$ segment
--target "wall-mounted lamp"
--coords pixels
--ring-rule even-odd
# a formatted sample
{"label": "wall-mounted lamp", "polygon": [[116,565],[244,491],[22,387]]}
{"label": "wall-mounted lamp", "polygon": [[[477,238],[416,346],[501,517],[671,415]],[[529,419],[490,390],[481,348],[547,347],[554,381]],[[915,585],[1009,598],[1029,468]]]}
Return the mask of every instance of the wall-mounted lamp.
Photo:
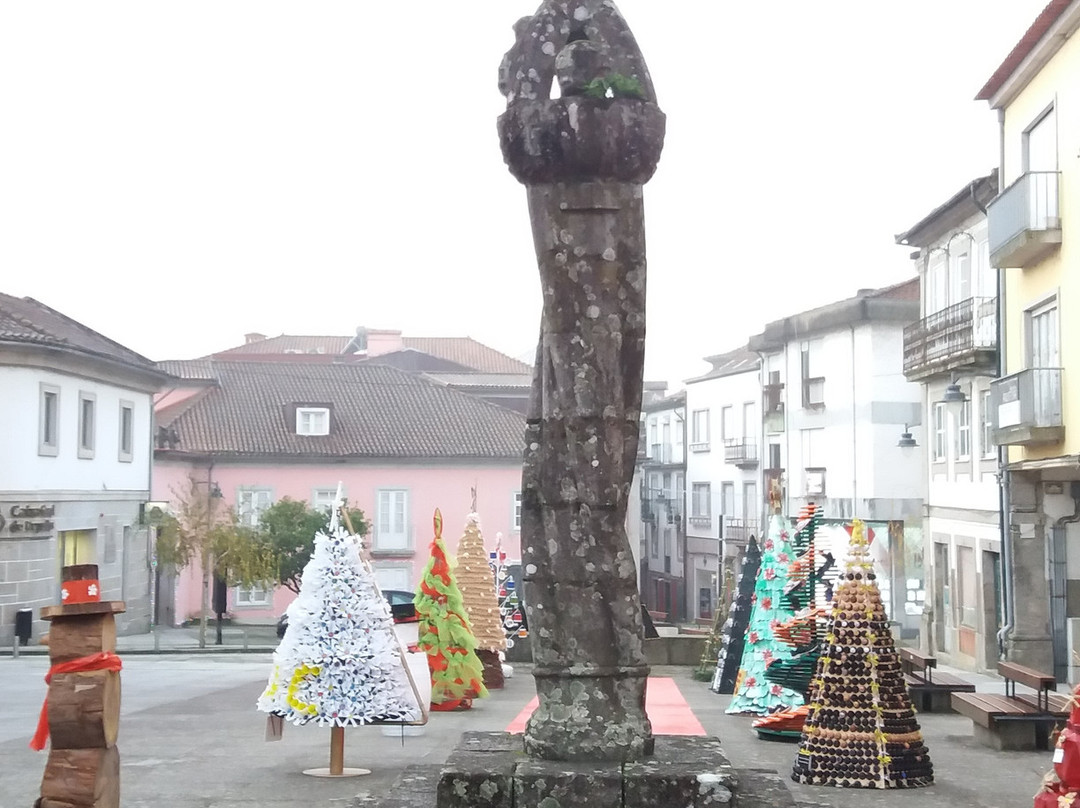
{"label": "wall-mounted lamp", "polygon": [[903,449],[908,449],[918,447],[917,441],[913,437],[908,424],[905,424],[903,432],[898,442],[897,446]]}

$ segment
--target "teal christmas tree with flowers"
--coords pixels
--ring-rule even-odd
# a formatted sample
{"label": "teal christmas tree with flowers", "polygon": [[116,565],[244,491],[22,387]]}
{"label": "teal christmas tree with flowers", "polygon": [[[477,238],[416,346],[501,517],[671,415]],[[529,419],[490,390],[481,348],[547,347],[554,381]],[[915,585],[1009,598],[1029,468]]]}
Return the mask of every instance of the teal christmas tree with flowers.
{"label": "teal christmas tree with flowers", "polygon": [[777,683],[768,681],[765,675],[766,667],[776,660],[790,658],[791,648],[776,637],[774,629],[794,616],[783,596],[788,580],[788,570],[795,556],[790,540],[790,534],[781,516],[775,514],[770,521],[767,536],[761,543],[762,559],[756,581],[743,655],[736,681],[734,695],[726,713],[766,714],[802,704],[804,700],[800,694]]}

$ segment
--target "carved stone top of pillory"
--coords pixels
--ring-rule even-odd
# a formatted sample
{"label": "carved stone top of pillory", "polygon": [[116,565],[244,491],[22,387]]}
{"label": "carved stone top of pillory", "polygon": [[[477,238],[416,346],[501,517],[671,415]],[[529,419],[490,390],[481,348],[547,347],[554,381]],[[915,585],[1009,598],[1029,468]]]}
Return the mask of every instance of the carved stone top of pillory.
{"label": "carved stone top of pillory", "polygon": [[[603,179],[645,184],[655,172],[664,143],[665,117],[657,105],[651,76],[631,31],[612,0],[547,0],[533,17],[522,18],[514,27],[517,41],[504,58],[500,69],[499,89],[507,100],[507,110],[499,121],[500,140],[505,161],[516,178],[526,184]],[[557,80],[562,97],[551,99],[551,89]]]}

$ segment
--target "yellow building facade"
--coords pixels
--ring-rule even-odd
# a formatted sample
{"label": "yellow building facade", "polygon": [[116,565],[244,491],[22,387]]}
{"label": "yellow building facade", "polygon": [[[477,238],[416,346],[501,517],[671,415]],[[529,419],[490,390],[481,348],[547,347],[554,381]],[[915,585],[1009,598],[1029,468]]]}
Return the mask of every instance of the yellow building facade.
{"label": "yellow building facade", "polygon": [[995,440],[1004,448],[1001,457],[1007,488],[1008,572],[1006,624],[1002,633],[1009,658],[1074,681],[1078,678],[1070,661],[1080,642],[1080,83],[1080,37],[1072,36],[1080,27],[1080,0],[1051,1],[977,95],[997,111],[1000,129],[1000,192],[988,207],[990,261],[999,271],[1003,317],[1002,340],[1004,363],[1002,375],[992,386]]}

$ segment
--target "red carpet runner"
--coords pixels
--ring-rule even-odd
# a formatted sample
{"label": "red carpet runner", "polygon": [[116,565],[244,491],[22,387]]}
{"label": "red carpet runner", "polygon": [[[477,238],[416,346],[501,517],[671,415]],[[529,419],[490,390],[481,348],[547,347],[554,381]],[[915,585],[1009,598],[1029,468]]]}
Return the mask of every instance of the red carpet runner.
{"label": "red carpet runner", "polygon": [[[646,711],[652,723],[653,733],[657,735],[690,735],[703,736],[707,733],[694,715],[672,678],[649,677],[646,693]],[[538,705],[538,701],[535,696],[505,730],[511,733],[522,733],[529,718]]]}

